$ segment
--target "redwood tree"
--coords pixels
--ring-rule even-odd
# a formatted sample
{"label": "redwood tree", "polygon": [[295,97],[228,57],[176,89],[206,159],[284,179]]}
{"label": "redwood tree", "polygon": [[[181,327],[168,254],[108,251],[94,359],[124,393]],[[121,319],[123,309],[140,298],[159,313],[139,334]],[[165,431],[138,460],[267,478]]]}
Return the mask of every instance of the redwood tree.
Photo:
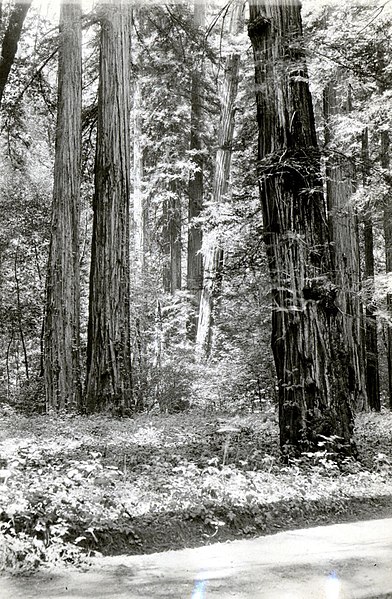
{"label": "redwood tree", "polygon": [[358,410],[367,408],[365,344],[363,307],[361,299],[361,287],[358,218],[352,200],[355,184],[355,175],[354,162],[342,154],[334,151],[335,135],[335,118],[351,110],[349,95],[344,94],[344,72],[338,69],[334,74],[334,80],[329,82],[324,89],[323,99],[325,126],[325,141],[328,152],[326,163],[326,190],[329,224],[333,246],[334,260],[336,267],[336,283],[339,290],[337,296],[337,305],[342,315],[343,336],[347,353],[347,358],[349,389],[353,404]]}
{"label": "redwood tree", "polygon": [[[392,271],[392,203],[390,197],[390,193],[388,193],[385,199],[383,214],[383,226],[385,242],[385,257],[386,273],[389,275]],[[388,192],[391,186],[391,183],[388,176],[388,172],[390,167],[390,140],[388,131],[382,131],[380,143],[381,147],[381,165],[387,175]],[[391,322],[388,322],[386,328],[387,357],[388,369],[389,408],[392,409],[392,327]],[[389,318],[392,320],[392,294],[388,293],[386,298],[387,302],[387,310]]]}
{"label": "redwood tree", "polygon": [[[197,312],[199,307],[203,282],[203,258],[201,253],[202,243],[202,232],[200,224],[196,224],[194,219],[200,216],[203,206],[204,187],[203,182],[203,174],[202,133],[203,101],[203,60],[195,60],[191,80],[191,117],[190,150],[194,152],[193,160],[195,171],[190,178],[188,189],[189,196],[188,209],[188,220],[189,224],[188,235],[187,266],[187,288],[191,295]],[[204,26],[206,9],[204,0],[194,3],[193,26],[200,31]],[[191,339],[195,341],[198,317],[189,321],[188,334]]]}
{"label": "redwood tree", "polygon": [[[217,205],[225,200],[229,191],[233,138],[235,122],[235,104],[237,95],[240,63],[240,56],[238,51],[233,51],[225,58],[223,79],[220,94],[221,107],[218,134],[218,149],[216,154],[212,193],[212,201]],[[198,359],[206,359],[210,357],[213,348],[214,330],[222,284],[222,276],[224,257],[223,250],[214,230],[204,236],[204,270],[196,340],[196,351]],[[238,2],[233,4],[229,28],[229,32],[233,35],[238,34],[243,24],[243,5]]]}
{"label": "redwood tree", "polygon": [[356,450],[352,441],[353,415],[350,407],[346,358],[341,330],[341,316],[336,303],[337,291],[334,278],[322,184],[313,110],[302,43],[302,30],[300,2],[296,0],[284,0],[274,3],[263,0],[250,0],[249,35],[254,49],[257,114],[259,133],[258,156],[258,173],[264,221],[264,237],[267,250],[272,287],[273,310],[272,321],[272,346],[278,381],[280,440],[282,450],[294,453],[318,448],[319,441],[328,436],[336,447],[343,447],[350,453]]}
{"label": "redwood tree", "polygon": [[[364,276],[366,288],[366,305],[365,310],[366,320],[366,382],[369,407],[379,412],[381,407],[380,400],[380,391],[377,328],[377,323],[376,308],[373,301],[374,289],[375,262],[374,259],[374,246],[373,223],[370,207],[368,205],[363,216],[364,232]],[[362,152],[363,186],[366,187],[370,178],[369,167],[370,163],[369,152],[369,148],[368,129],[366,127],[362,133],[361,154]]]}
{"label": "redwood tree", "polygon": [[51,236],[47,277],[46,305],[44,343],[44,366],[46,401],[47,409],[74,409],[80,407],[79,327],[79,219],[81,155],[81,98],[82,94],[81,11],[80,3],[76,0],[65,0],[61,5],[58,81],[58,106],[56,136]]}
{"label": "redwood tree", "polygon": [[97,146],[95,168],[95,191],[93,205],[94,212],[90,280],[87,362],[86,403],[88,412],[106,409],[121,413],[130,408],[132,395],[130,353],[130,290],[129,257],[130,138],[129,134],[130,120],[129,68],[130,64],[130,9],[128,4],[113,0],[101,4],[100,75],[98,101]]}

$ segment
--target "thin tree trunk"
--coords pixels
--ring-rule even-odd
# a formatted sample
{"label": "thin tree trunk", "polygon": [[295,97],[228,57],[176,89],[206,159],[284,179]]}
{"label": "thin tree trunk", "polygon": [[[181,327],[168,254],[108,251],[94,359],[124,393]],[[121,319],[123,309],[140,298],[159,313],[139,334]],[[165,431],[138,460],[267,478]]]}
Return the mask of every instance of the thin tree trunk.
{"label": "thin tree trunk", "polygon": [[341,316],[336,301],[338,291],[333,276],[333,267],[320,171],[320,156],[317,144],[313,110],[302,43],[302,29],[300,3],[296,0],[281,0],[278,4],[261,0],[250,0],[249,33],[254,51],[257,113],[259,132],[258,171],[264,222],[264,233],[272,285],[273,310],[272,315],[272,346],[278,379],[280,442],[283,452],[292,453],[319,449],[319,442],[327,436],[336,451],[355,454],[355,446],[352,441],[353,419],[350,403]]}
{"label": "thin tree trunk", "polygon": [[[392,203],[390,193],[386,199],[384,206],[383,217],[383,223],[385,243],[385,250],[386,272],[389,275],[392,271]],[[389,320],[386,327],[387,347],[388,381],[389,399],[389,406],[392,411],[392,293],[387,293],[387,309]],[[381,131],[381,166],[388,173],[390,164],[390,140],[388,131]]]}
{"label": "thin tree trunk", "polygon": [[24,361],[26,380],[29,381],[29,363],[25,338],[22,321],[22,309],[20,295],[20,284],[18,272],[18,249],[15,253],[14,268],[14,276],[16,288],[17,308],[17,317],[19,333],[20,338],[22,346]]}
{"label": "thin tree trunk", "polygon": [[16,2],[10,16],[8,25],[4,35],[1,49],[0,66],[0,105],[1,105],[5,88],[16,53],[21,34],[24,21],[28,11],[32,3],[30,0],[26,0],[25,2]]}
{"label": "thin tree trunk", "polygon": [[130,232],[129,213],[130,181],[130,108],[129,85],[130,45],[130,13],[128,4],[113,0],[101,4],[100,76],[98,102],[97,146],[95,169],[95,191],[93,205],[94,212],[91,262],[87,359],[86,406],[89,412],[109,409],[117,413],[126,413],[131,406],[132,390],[130,348],[130,277],[129,236]]}
{"label": "thin tree trunk", "polygon": [[163,287],[165,292],[172,294],[181,289],[181,278],[182,274],[181,263],[181,205],[177,190],[175,183],[172,183],[169,192],[169,198],[164,200],[163,209],[163,229],[162,233],[163,243],[163,256],[164,260],[163,269]]}
{"label": "thin tree trunk", "polygon": [[81,399],[79,342],[80,299],[79,284],[79,231],[81,163],[81,73],[82,66],[81,49],[81,7],[79,1],[71,1],[62,2],[60,18],[60,39],[58,85],[58,102],[52,214],[52,224],[46,287],[46,309],[44,331],[44,374],[47,409],[76,409],[80,407]]}
{"label": "thin tree trunk", "polygon": [[[375,312],[376,309],[373,302],[374,286],[374,259],[373,236],[373,228],[372,217],[368,208],[364,216],[364,275],[366,291],[366,307],[365,311],[366,317],[366,381],[368,400],[370,409],[380,411],[380,399],[379,376],[377,328],[377,320]],[[363,185],[367,186],[369,177],[369,152],[368,131],[366,127],[362,134],[362,154],[363,176]]]}
{"label": "thin tree trunk", "polygon": [[[188,210],[188,221],[189,225],[188,232],[187,271],[187,288],[191,295],[196,314],[199,308],[203,281],[203,258],[201,253],[202,243],[202,232],[200,224],[195,224],[195,219],[200,216],[203,206],[203,197],[204,193],[203,176],[202,133],[203,111],[203,84],[202,80],[203,68],[203,62],[196,62],[191,81],[191,117],[190,150],[194,152],[193,159],[195,171],[190,178],[188,188],[189,199]],[[201,30],[205,23],[205,5],[204,1],[194,3],[194,11],[193,24],[195,28]],[[195,340],[197,328],[198,318],[197,313],[195,317],[189,320],[188,327],[188,335],[191,340]]]}
{"label": "thin tree trunk", "polygon": [[[352,398],[352,405],[359,409],[365,409],[367,405],[364,340],[363,331],[363,308],[360,296],[361,285],[360,272],[359,237],[357,216],[351,200],[354,189],[354,181],[355,175],[353,163],[343,156],[332,151],[328,158],[326,166],[327,190],[327,200],[329,220],[329,227],[333,244],[334,260],[336,268],[336,284],[339,290],[336,301],[342,315],[343,335],[347,347],[349,392]],[[325,141],[327,145],[333,143],[333,117],[342,113],[342,98],[338,99],[336,88],[338,84],[342,85],[343,72],[337,72],[335,76],[335,80],[327,85],[324,92]]]}
{"label": "thin tree trunk", "polygon": [[[237,96],[240,61],[240,57],[236,52],[226,57],[221,94],[221,109],[218,139],[218,149],[215,162],[212,199],[214,203],[219,204],[227,199],[231,166],[233,137],[235,121],[235,101]],[[212,231],[205,236],[204,255],[204,274],[203,287],[200,302],[199,317],[196,341],[196,355],[199,360],[207,359],[211,354],[214,342],[214,332],[222,284],[223,251],[216,237],[216,232]],[[230,34],[238,33],[242,23],[242,13],[243,7],[238,3],[234,6],[230,26]]]}
{"label": "thin tree trunk", "polygon": [[9,365],[10,357],[10,351],[14,338],[14,331],[12,328],[11,335],[9,341],[7,345],[6,356],[6,362],[7,384],[7,401],[9,401],[11,396],[11,390],[10,369],[10,363]]}

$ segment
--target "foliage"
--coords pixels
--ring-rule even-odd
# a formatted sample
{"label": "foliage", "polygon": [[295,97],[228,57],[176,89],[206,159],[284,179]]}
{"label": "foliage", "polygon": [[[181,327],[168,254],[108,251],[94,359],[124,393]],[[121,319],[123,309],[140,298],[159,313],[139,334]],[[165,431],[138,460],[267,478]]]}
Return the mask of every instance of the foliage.
{"label": "foliage", "polygon": [[[273,407],[241,418],[212,414],[207,418],[196,412],[180,416],[141,416],[134,420],[115,420],[104,416],[84,418],[74,416],[24,417],[5,410],[0,422],[0,456],[8,461],[9,475],[0,490],[3,545],[1,567],[15,572],[58,563],[85,564],[85,554],[97,551],[109,553],[123,550],[125,542],[129,553],[161,548],[152,531],[186,524],[185,534],[200,541],[211,536],[222,538],[258,534],[279,527],[318,518],[325,519],[329,513],[350,511],[349,502],[362,501],[390,496],[392,492],[390,477],[392,453],[389,434],[390,414],[360,416],[357,421],[357,441],[360,452],[360,463],[347,461],[339,466],[328,456],[327,448],[320,447],[319,455],[306,456],[287,465],[280,463],[277,424]],[[172,548],[178,543],[170,533],[167,541]]]}

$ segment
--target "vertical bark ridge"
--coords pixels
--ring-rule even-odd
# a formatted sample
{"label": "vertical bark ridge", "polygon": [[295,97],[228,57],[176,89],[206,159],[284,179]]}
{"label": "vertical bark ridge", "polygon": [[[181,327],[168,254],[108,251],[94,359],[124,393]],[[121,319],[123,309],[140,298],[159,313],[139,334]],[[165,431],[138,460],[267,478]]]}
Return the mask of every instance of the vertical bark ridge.
{"label": "vertical bark ridge", "polygon": [[259,0],[251,0],[248,32],[254,49],[257,114],[259,133],[259,180],[264,219],[264,234],[271,278],[273,306],[272,323],[272,346],[278,378],[280,441],[283,452],[298,453],[305,450],[317,450],[320,439],[330,437],[336,449],[356,452],[352,442],[353,418],[349,399],[346,357],[341,333],[342,323],[336,300],[337,290],[333,273],[328,226],[322,184],[313,110],[302,43],[302,29],[300,3],[295,0],[281,0],[278,4]]}
{"label": "vertical bark ridge", "polygon": [[333,151],[334,127],[333,118],[342,112],[342,97],[343,73],[340,71],[335,74],[335,80],[327,85],[324,90],[325,141],[327,148],[330,152],[326,163],[326,180],[329,227],[333,244],[333,256],[336,284],[338,288],[337,303],[342,315],[343,337],[347,350],[348,360],[349,388],[353,406],[357,409],[365,409],[367,405],[366,380],[365,372],[364,329],[363,308],[361,298],[360,261],[359,248],[358,220],[351,198],[354,191],[354,183],[355,175],[353,162]]}
{"label": "vertical bark ridge", "polygon": [[98,104],[97,147],[95,167],[95,192],[93,206],[94,210],[90,284],[87,360],[86,405],[88,412],[108,409],[124,414],[132,405],[132,388],[130,354],[130,269],[129,242],[130,152],[130,89],[130,18],[129,5],[114,1],[101,3],[100,79]]}
{"label": "vertical bark ridge", "polygon": [[44,346],[44,373],[47,409],[79,409],[81,399],[79,341],[79,234],[81,147],[81,71],[82,67],[81,48],[81,7],[77,0],[62,2],[60,18],[60,37],[58,87],[58,111],[57,118],[51,236],[47,277]]}

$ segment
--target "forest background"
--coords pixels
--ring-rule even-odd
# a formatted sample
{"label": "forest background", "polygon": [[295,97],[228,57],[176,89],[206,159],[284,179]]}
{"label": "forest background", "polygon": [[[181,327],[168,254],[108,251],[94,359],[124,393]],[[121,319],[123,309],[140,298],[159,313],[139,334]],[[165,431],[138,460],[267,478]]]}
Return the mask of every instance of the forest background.
{"label": "forest background", "polygon": [[[359,508],[353,498],[376,497],[381,506],[389,495],[390,439],[391,322],[392,218],[389,159],[391,3],[303,3],[304,36],[299,29],[299,5],[282,2],[269,12],[269,3],[195,3],[78,6],[64,3],[61,13],[31,4],[2,3],[0,243],[0,385],[2,428],[4,566],[15,570],[58,559],[78,560],[83,550],[149,550],[177,544],[180,521],[184,543],[236,534],[252,534],[328,513],[352,513]],[[302,232],[318,219],[288,222],[280,242],[288,271],[272,268],[265,195],[271,180],[286,193],[273,206],[295,206],[307,189],[317,206],[326,204],[333,267],[317,276],[306,274],[300,292],[296,282],[318,251]],[[315,351],[330,383],[335,365],[345,360],[336,373],[337,404],[330,389],[324,401],[317,373],[309,384],[307,363],[297,385],[293,373],[302,359],[294,352],[302,333],[325,326],[333,349]],[[305,125],[318,141],[293,150],[288,141],[304,105],[290,89],[308,89],[307,65],[315,118]],[[260,106],[264,101],[271,122],[281,96],[291,102],[282,145],[272,126],[269,141],[263,141]],[[262,43],[278,52],[271,55],[266,94],[257,67]],[[277,18],[278,11],[283,24],[279,34],[258,30],[260,20]],[[309,147],[318,149],[316,164],[298,160],[299,150],[310,157]],[[294,368],[279,371],[281,355],[293,358]],[[298,321],[301,333],[290,346],[290,335]],[[284,187],[288,179],[297,196],[290,197]],[[156,453],[165,467],[155,472]],[[261,152],[273,140],[273,148],[263,156]],[[297,172],[307,184],[295,184]],[[280,461],[278,434],[285,461]],[[285,326],[285,338],[275,332]]]}

